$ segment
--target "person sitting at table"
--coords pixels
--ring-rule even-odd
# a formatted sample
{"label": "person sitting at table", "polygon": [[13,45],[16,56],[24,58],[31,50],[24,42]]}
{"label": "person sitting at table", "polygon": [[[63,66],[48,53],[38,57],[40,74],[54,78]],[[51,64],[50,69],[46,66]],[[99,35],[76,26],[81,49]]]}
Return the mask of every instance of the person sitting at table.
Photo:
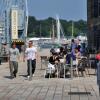
{"label": "person sitting at table", "polygon": [[80,58],[81,60],[81,54],[78,48],[76,46],[75,51],[76,63],[77,66],[79,63]]}
{"label": "person sitting at table", "polygon": [[64,48],[62,47],[60,47],[59,57],[61,60],[64,56]]}
{"label": "person sitting at table", "polygon": [[60,51],[58,56],[60,61],[60,69],[59,67],[60,73],[60,74],[61,79],[64,75],[64,64],[66,63],[66,59],[67,51],[64,51],[66,50],[62,47],[60,47]]}
{"label": "person sitting at table", "polygon": [[81,61],[82,57],[80,52],[77,47],[76,49],[75,47],[75,51],[76,61],[76,66],[78,67],[78,71],[80,71],[83,77],[83,71],[85,71],[85,67],[83,65]]}
{"label": "person sitting at table", "polygon": [[71,53],[68,52],[66,56],[66,64],[71,64],[71,57],[72,57]]}
{"label": "person sitting at table", "polygon": [[49,63],[51,63],[53,65],[59,62],[59,58],[57,53],[55,52],[56,53],[52,53],[52,54],[49,58]]}
{"label": "person sitting at table", "polygon": [[47,74],[52,74],[53,77],[55,77],[56,67],[55,69],[55,64],[58,64],[59,63],[59,59],[57,53],[52,53],[52,54],[49,58],[48,68],[52,71],[48,71],[53,73],[49,73]]}

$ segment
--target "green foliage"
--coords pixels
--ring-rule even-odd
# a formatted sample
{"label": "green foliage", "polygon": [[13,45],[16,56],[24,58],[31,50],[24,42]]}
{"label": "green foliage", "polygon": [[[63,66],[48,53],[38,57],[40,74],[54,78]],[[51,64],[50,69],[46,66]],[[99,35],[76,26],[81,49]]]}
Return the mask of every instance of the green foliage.
{"label": "green foliage", "polygon": [[[55,33],[56,34],[57,34],[56,21],[54,18],[50,17],[48,19],[42,20],[38,20],[33,16],[29,16],[28,32],[28,37],[41,37],[39,36],[44,37],[50,37],[50,34],[52,37],[51,33],[52,35],[52,29],[53,23],[54,25],[55,31],[54,29]],[[78,20],[80,21],[75,21],[74,24],[74,36],[76,36],[80,33],[87,33],[87,22],[83,20]],[[72,32],[72,21],[69,21],[60,19],[61,24],[65,34],[64,34],[67,38],[67,36],[71,36]]]}

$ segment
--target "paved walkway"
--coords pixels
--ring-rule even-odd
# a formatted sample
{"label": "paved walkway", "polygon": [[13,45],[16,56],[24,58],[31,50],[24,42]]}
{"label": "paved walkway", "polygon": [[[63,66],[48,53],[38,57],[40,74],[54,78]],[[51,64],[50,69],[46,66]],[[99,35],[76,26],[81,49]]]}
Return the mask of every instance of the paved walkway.
{"label": "paved walkway", "polygon": [[[26,63],[22,62],[20,62],[19,67],[19,71],[17,76],[18,77],[14,79],[10,79],[9,74],[9,70],[8,63],[0,65],[0,100],[100,100],[99,95],[98,88],[96,82],[96,77],[94,75],[82,77],[70,79],[56,78],[46,79],[43,77],[44,73],[44,70],[40,70],[40,68],[39,64],[37,64],[37,68],[34,76],[32,81],[27,80],[26,76],[25,78],[26,72]],[[84,93],[86,94],[83,94]]]}
{"label": "paved walkway", "polygon": [[[13,79],[10,79],[9,70],[9,65],[8,63],[4,63],[1,65],[0,66],[0,100],[100,100],[98,89],[96,82],[96,76],[92,75],[89,77],[88,75],[84,77],[76,77],[72,79],[68,78],[65,79],[61,78],[57,78],[45,79],[44,76],[44,72],[45,70],[41,70],[40,58],[37,63],[37,68],[35,74],[35,75],[32,80],[33,81],[29,81],[25,76],[27,73],[26,74],[27,67],[25,62],[20,61],[19,65],[19,69],[18,73],[17,78]],[[93,71],[93,70],[90,70],[91,74],[95,73]],[[42,54],[46,54],[47,52],[46,53],[42,53]],[[44,67],[42,68],[44,69]]]}

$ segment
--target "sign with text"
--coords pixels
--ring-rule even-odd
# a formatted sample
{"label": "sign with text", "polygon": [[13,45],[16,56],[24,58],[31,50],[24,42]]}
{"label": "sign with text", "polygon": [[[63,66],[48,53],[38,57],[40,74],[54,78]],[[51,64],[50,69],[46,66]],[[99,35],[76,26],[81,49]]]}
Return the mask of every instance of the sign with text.
{"label": "sign with text", "polygon": [[18,39],[18,10],[13,9],[11,12],[11,33],[12,39]]}

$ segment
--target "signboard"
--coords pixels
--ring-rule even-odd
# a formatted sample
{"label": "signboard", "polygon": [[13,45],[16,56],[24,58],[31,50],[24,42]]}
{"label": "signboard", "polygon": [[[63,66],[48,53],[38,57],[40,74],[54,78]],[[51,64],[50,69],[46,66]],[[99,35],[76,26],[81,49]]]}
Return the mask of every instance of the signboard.
{"label": "signboard", "polygon": [[11,38],[14,39],[18,39],[18,10],[16,9],[12,9],[11,14]]}

